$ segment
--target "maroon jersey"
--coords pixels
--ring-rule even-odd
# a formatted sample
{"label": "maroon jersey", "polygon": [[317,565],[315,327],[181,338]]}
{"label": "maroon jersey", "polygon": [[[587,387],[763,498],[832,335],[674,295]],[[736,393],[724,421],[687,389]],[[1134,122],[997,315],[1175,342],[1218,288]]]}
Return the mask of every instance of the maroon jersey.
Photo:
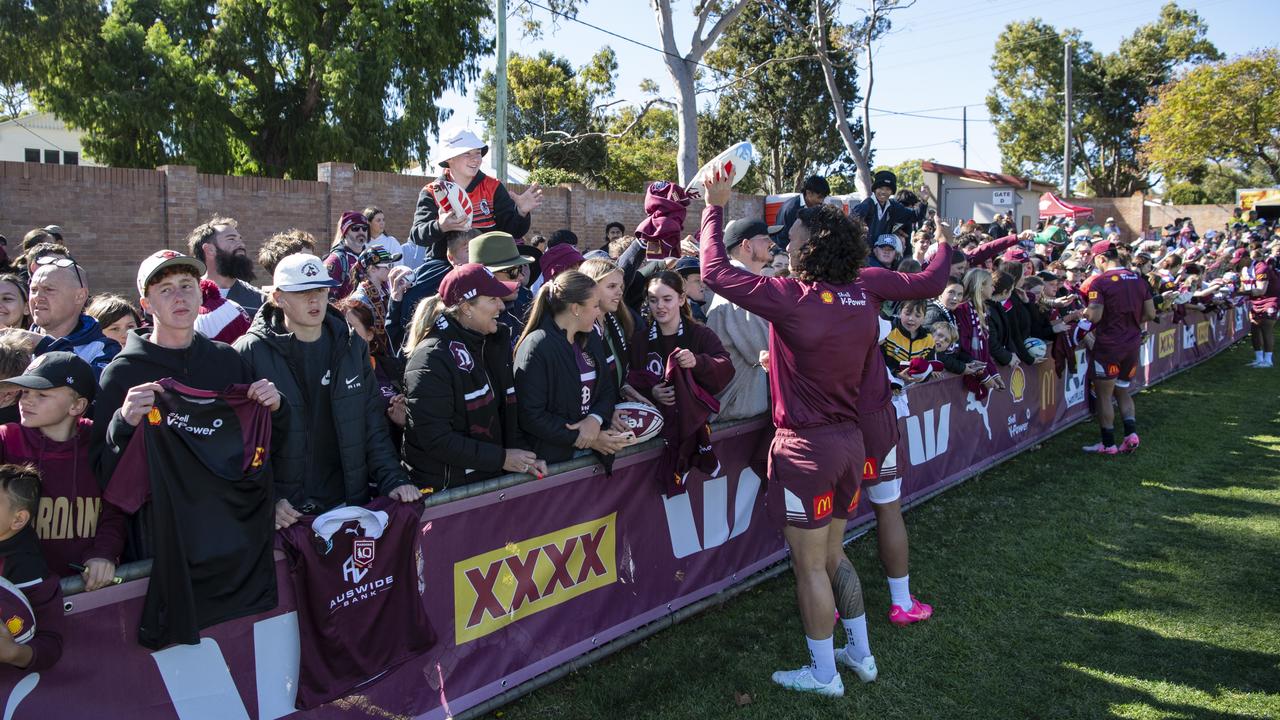
{"label": "maroon jersey", "polygon": [[431,648],[436,638],[425,612],[422,597],[425,590],[424,567],[418,536],[420,506],[379,498],[365,507],[341,507],[277,533],[287,557],[297,600],[301,651],[301,669],[296,708],[308,709],[345,695],[369,680]]}
{"label": "maroon jersey", "polygon": [[1251,287],[1266,282],[1266,290],[1263,296],[1253,296],[1249,298],[1250,309],[1256,314],[1274,317],[1280,306],[1280,275],[1272,264],[1264,260],[1259,260],[1246,268],[1246,281]]}
{"label": "maroon jersey", "polygon": [[1113,268],[1095,276],[1087,286],[1089,304],[1103,304],[1103,315],[1101,320],[1095,324],[1095,347],[1107,350],[1118,350],[1136,347],[1141,343],[1141,326],[1145,301],[1151,299],[1149,285],[1141,276],[1126,268]]}
{"label": "maroon jersey", "polygon": [[272,545],[274,522],[269,455],[271,428],[270,410],[246,396],[248,385],[232,385],[221,393],[194,389],[167,378],[160,380],[154,407],[137,427],[103,494],[103,499],[132,514],[150,500],[150,540],[156,552],[138,633],[140,644],[155,649],[174,643],[198,644],[200,628],[270,609],[277,603]]}
{"label": "maroon jersey", "polygon": [[[722,208],[710,205],[704,210],[701,234],[701,263],[703,280],[713,290],[731,302],[769,321],[770,382],[774,423],[779,428],[802,429],[858,420],[857,400],[867,357],[877,349],[879,309],[883,301],[936,297],[946,286],[950,265],[940,261],[932,263],[924,272],[908,274],[877,268],[863,268],[854,282],[843,285],[758,276],[730,264],[723,242]],[[938,249],[939,257],[948,257],[949,249],[944,243]]]}

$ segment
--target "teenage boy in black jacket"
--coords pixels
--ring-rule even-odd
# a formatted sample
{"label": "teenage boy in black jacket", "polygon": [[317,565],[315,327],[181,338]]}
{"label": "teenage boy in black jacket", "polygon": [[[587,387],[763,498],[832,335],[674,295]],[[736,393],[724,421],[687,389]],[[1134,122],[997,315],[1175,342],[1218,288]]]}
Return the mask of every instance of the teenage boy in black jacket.
{"label": "teenage boy in black jacket", "polygon": [[327,305],[327,291],[335,285],[316,256],[299,254],[285,257],[276,267],[270,301],[261,308],[248,333],[236,341],[236,349],[255,372],[276,382],[291,411],[273,456],[277,529],[291,526],[304,514],[319,514],[340,505],[363,505],[369,501],[371,481],[380,493],[405,503],[421,499],[400,465],[390,435],[382,398],[365,341],[351,331],[340,314]]}

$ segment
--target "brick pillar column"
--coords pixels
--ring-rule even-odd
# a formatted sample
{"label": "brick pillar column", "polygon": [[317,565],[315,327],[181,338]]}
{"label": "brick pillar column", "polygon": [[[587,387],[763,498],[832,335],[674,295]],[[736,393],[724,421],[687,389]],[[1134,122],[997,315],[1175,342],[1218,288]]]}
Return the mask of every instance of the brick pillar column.
{"label": "brick pillar column", "polygon": [[564,227],[570,229],[579,236],[580,242],[593,236],[588,230],[586,226],[587,210],[586,212],[587,191],[584,185],[577,183],[559,185],[567,191],[566,211]]}
{"label": "brick pillar column", "polygon": [[164,189],[164,229],[165,247],[186,252],[184,243],[188,235],[199,223],[197,194],[198,186],[197,172],[195,166],[183,165],[165,165],[156,169],[165,174]]}
{"label": "brick pillar column", "polygon": [[316,238],[326,246],[332,239],[343,212],[351,210],[359,211],[363,207],[356,207],[356,201],[354,183],[355,165],[350,163],[326,162],[317,165],[317,180],[327,184],[328,188],[327,194],[328,202],[325,236]]}

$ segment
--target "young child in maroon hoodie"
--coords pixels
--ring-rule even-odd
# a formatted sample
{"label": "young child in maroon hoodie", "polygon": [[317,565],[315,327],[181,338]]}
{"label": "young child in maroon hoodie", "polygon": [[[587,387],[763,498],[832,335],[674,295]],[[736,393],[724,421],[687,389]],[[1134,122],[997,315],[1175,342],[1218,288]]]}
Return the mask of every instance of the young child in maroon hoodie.
{"label": "young child in maroon hoodie", "polygon": [[40,479],[39,474],[29,466],[13,465],[0,465],[0,574],[25,594],[30,605],[36,622],[36,634],[24,644],[19,644],[8,630],[0,631],[0,665],[9,665],[31,671],[45,670],[55,664],[62,654],[62,639],[58,629],[63,616],[62,595],[57,576],[50,572],[40,552],[37,539],[31,525],[34,510],[38,506]]}
{"label": "young child in maroon hoodie", "polygon": [[101,498],[100,486],[93,472],[88,452],[93,421],[83,417],[97,389],[92,369],[84,360],[69,352],[49,352],[35,359],[22,375],[0,381],[0,389],[15,387],[22,389],[18,405],[22,422],[0,425],[0,462],[35,465],[42,478],[39,504],[30,521],[40,541],[40,549],[51,571],[58,576],[81,574],[89,591],[111,584],[125,538],[126,514]]}

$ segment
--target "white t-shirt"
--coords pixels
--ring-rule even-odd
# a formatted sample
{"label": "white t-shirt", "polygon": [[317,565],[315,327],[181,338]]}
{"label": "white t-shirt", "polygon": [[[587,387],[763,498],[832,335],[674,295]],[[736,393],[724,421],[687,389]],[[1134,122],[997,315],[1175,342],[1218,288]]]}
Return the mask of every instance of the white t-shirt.
{"label": "white t-shirt", "polygon": [[[397,239],[384,233],[373,240],[369,241],[368,245],[382,248],[390,255],[395,255],[401,253],[401,245]],[[403,262],[396,262],[397,266]]]}

